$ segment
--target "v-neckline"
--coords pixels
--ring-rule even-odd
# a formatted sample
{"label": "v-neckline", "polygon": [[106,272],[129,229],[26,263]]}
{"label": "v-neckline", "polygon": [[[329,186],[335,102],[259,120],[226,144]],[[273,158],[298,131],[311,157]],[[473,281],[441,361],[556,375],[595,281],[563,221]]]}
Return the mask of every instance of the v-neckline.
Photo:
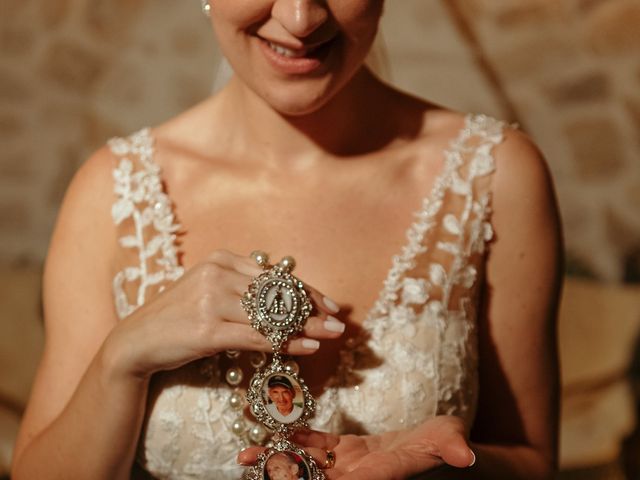
{"label": "v-neckline", "polygon": [[[433,226],[433,222],[429,223],[428,220],[434,217],[440,210],[442,199],[450,180],[452,174],[457,165],[456,158],[454,154],[456,146],[469,128],[474,115],[468,114],[464,116],[464,124],[443,150],[443,163],[442,167],[435,177],[429,190],[421,199],[420,206],[412,211],[411,215],[414,219],[405,230],[404,236],[405,240],[397,253],[393,254],[389,260],[391,264],[384,277],[377,293],[376,299],[367,309],[361,325],[364,335],[370,328],[370,324],[375,317],[386,313],[389,309],[389,294],[395,292],[399,287],[402,275],[407,271],[419,252],[424,239]],[[142,132],[148,137],[149,155],[145,160],[153,167],[153,174],[157,175],[158,180],[163,187],[171,211],[175,212],[175,206],[173,200],[166,191],[166,184],[162,176],[162,169],[155,159],[156,153],[156,140],[151,128],[145,128]],[[174,259],[177,265],[185,269],[177,252]],[[179,247],[174,237],[173,242],[174,250],[179,252]]]}

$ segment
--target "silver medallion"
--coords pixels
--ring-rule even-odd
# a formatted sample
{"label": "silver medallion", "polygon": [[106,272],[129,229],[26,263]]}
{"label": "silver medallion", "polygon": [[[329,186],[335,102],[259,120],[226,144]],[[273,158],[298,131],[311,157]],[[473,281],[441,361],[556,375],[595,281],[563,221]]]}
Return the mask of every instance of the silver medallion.
{"label": "silver medallion", "polygon": [[259,456],[256,464],[244,473],[243,479],[252,480],[278,480],[283,479],[302,480],[325,480],[325,475],[317,466],[313,458],[300,447],[288,440],[299,428],[308,428],[307,420],[315,413],[316,403],[299,373],[299,367],[293,359],[283,359],[282,349],[287,341],[301,332],[312,310],[312,304],[302,282],[291,274],[296,262],[290,255],[284,258],[276,265],[270,266],[266,252],[256,251],[250,255],[265,271],[252,280],[241,301],[252,327],[265,336],[272,346],[273,356],[271,364],[265,367],[266,359],[262,358],[251,363],[258,369],[250,381],[247,397],[251,412],[258,421],[274,433],[274,444]]}
{"label": "silver medallion", "polygon": [[288,268],[276,265],[254,279],[242,299],[242,305],[247,313],[252,326],[265,336],[272,344],[274,352],[280,351],[283,345],[289,338],[298,334],[302,331],[305,322],[312,310],[312,304],[304,288],[304,284],[290,273]]}
{"label": "silver medallion", "polygon": [[307,419],[311,417],[315,411],[316,403],[309,390],[297,373],[288,368],[278,356],[274,356],[274,361],[265,369],[256,373],[251,380],[247,393],[247,400],[250,406],[252,414],[269,429],[285,435],[298,428],[308,428]]}
{"label": "silver medallion", "polygon": [[326,478],[323,472],[318,467],[313,458],[302,449],[284,438],[276,442],[272,447],[267,449],[264,453],[259,454],[257,463],[243,474],[243,480],[269,480],[284,479],[323,480]]}

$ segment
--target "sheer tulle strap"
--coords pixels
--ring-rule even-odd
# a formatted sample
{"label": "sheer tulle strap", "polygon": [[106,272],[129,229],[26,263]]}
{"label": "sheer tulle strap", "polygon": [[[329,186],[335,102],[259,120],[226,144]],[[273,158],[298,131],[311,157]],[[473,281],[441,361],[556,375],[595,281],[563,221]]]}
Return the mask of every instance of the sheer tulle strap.
{"label": "sheer tulle strap", "polygon": [[119,162],[113,170],[115,201],[112,208],[112,217],[119,230],[119,245],[130,254],[121,255],[127,259],[114,277],[113,286],[116,308],[119,318],[125,318],[145,302],[151,292],[162,290],[165,283],[179,278],[184,272],[177,259],[176,235],[179,225],[176,224],[170,200],[163,190],[160,167],[153,160],[154,151],[153,140],[149,129],[143,129],[128,137],[112,139],[107,143]]}

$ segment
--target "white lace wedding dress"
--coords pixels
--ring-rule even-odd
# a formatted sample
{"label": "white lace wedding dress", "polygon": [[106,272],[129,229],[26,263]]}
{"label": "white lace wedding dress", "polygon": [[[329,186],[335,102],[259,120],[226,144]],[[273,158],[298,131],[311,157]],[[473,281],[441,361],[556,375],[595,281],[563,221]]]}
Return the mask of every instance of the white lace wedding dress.
{"label": "white lace wedding dress", "polygon": [[[362,336],[350,339],[341,354],[340,366],[317,400],[318,408],[311,427],[337,433],[373,433],[410,427],[438,414],[453,414],[462,417],[469,427],[474,417],[477,392],[477,360],[476,317],[484,269],[485,245],[493,236],[490,222],[490,176],[494,170],[493,147],[503,140],[504,124],[483,115],[468,115],[464,127],[445,152],[445,165],[408,229],[406,245],[390,260],[391,266],[377,300],[363,324]],[[240,446],[229,426],[235,417],[227,403],[231,390],[221,378],[216,357],[154,376],[150,391],[147,413],[139,445],[138,462],[155,477],[163,479],[238,479],[243,470],[234,463]],[[117,313],[122,319],[183,273],[178,258],[175,233],[178,228],[170,200],[163,190],[160,167],[154,162],[153,138],[147,128],[125,138],[112,139],[108,144],[119,161],[114,171],[116,201],[111,212],[119,230],[123,261],[112,282]]]}

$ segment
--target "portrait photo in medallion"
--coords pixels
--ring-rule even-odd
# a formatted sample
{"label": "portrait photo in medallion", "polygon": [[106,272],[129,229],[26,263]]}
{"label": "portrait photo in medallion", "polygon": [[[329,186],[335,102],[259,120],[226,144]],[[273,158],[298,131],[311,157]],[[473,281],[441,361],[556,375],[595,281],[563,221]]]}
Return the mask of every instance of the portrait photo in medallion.
{"label": "portrait photo in medallion", "polygon": [[[427,21],[427,2],[414,2],[415,16],[398,0],[189,0],[146,0],[136,12],[141,35],[155,33],[181,59],[165,70],[154,70],[154,80],[169,74],[193,102],[188,108],[113,135],[82,163],[66,190],[50,242],[43,278],[45,347],[21,423],[12,463],[12,480],[56,479],[381,480],[412,478],[495,480],[552,480],[557,469],[559,388],[556,319],[562,280],[563,247],[553,181],[540,149],[509,117],[462,111],[403,90],[388,75],[394,60],[412,59],[413,71],[429,75],[431,61],[411,53],[423,38],[393,30],[406,47],[388,54],[379,28],[388,10]],[[195,100],[184,62],[201,42],[217,52],[225,78],[213,92]],[[137,92],[158,108],[167,100],[159,89],[128,87],[126,37],[117,37],[109,54],[124,62],[119,76],[110,79],[126,99]],[[192,9],[182,42],[165,40],[178,28],[153,24],[165,9]],[[449,86],[457,96],[475,89],[474,77],[461,76]],[[104,35],[135,20],[111,14]],[[88,4],[79,11],[116,8],[115,2]],[[85,56],[68,54],[64,62],[86,62]],[[155,50],[142,41],[140,49],[151,56]],[[119,110],[103,107],[113,119]]]}
{"label": "portrait photo in medallion", "polygon": [[265,480],[310,480],[309,470],[301,458],[293,452],[281,452],[273,455],[269,458],[265,464],[263,478]]}
{"label": "portrait photo in medallion", "polygon": [[302,390],[295,380],[290,376],[282,374],[275,374],[266,378],[263,390],[263,398],[265,401],[267,411],[276,421],[287,424],[294,422],[300,418],[304,410],[304,398]]}

